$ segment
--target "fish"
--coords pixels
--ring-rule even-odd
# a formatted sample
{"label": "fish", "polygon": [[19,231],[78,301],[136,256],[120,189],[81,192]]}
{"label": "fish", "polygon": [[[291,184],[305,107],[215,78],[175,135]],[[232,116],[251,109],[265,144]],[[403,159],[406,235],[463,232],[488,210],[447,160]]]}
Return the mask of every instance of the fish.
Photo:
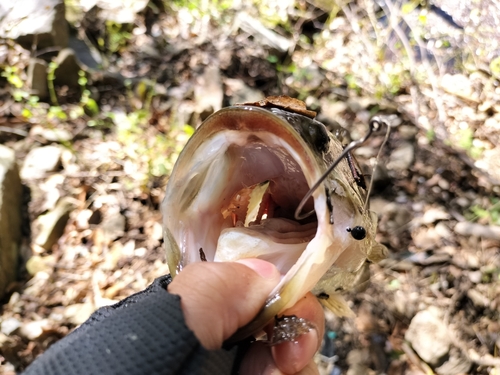
{"label": "fish", "polygon": [[[310,291],[328,308],[340,316],[353,316],[352,311],[341,293],[352,289],[369,278],[369,265],[387,257],[387,248],[376,241],[377,215],[366,207],[367,191],[361,168],[351,156],[337,160],[344,150],[341,138],[326,129],[324,124],[314,119],[316,113],[307,109],[302,101],[284,96],[275,96],[256,102],[226,107],[209,116],[193,134],[180,154],[168,181],[162,206],[164,238],[167,262],[173,278],[188,264],[201,261],[233,261],[246,258],[259,258],[273,263],[281,273],[281,280],[270,294],[258,315],[247,325],[239,329],[232,338],[234,342],[255,334]],[[319,181],[332,163],[338,163],[317,189],[309,193],[310,197],[302,202],[314,184]],[[296,212],[299,205],[306,214],[297,218]]]}

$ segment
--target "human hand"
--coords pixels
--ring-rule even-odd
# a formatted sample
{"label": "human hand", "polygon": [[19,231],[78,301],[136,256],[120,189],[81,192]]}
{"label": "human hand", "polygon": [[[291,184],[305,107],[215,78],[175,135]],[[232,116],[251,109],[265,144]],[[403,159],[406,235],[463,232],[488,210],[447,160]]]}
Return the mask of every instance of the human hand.
{"label": "human hand", "polygon": [[[225,263],[213,262],[201,262],[188,265],[174,279],[168,287],[169,293],[181,295],[181,305],[187,325],[205,348],[211,350],[220,349],[225,341],[240,328],[252,320],[264,304],[269,294],[280,280],[280,273],[272,263],[256,259],[246,259],[236,262]],[[261,342],[253,343],[242,361],[240,373],[244,375],[249,374],[275,375],[286,374],[319,374],[312,359],[314,354],[318,350],[324,331],[324,319],[323,310],[317,299],[310,293],[283,314],[294,315],[312,322],[316,328],[301,337],[295,342],[284,342],[271,347]],[[272,329],[273,321],[268,329]]]}

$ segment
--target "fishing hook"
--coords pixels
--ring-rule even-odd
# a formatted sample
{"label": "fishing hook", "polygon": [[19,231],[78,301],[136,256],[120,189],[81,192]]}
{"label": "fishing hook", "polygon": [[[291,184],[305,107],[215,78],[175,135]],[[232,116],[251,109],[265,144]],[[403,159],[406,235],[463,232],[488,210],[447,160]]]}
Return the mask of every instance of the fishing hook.
{"label": "fishing hook", "polygon": [[[351,151],[357,148],[367,141],[373,132],[380,130],[381,126],[384,125],[388,127],[388,133],[392,127],[399,125],[395,119],[395,115],[390,116],[375,116],[370,120],[368,132],[360,139],[356,141],[353,141],[346,146],[341,154],[305,195],[299,204],[294,215],[295,220],[301,220],[310,216],[315,212],[313,210],[305,214],[301,215],[301,211],[308,200],[326,178],[347,154]],[[370,190],[371,188],[371,182],[370,184]]]}

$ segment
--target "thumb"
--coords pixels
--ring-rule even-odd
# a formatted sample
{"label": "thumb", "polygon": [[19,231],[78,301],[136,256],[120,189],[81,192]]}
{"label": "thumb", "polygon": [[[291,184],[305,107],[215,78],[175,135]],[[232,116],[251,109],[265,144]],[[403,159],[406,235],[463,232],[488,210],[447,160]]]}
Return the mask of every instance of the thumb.
{"label": "thumb", "polygon": [[272,289],[277,285],[280,279],[280,273],[272,263],[257,259],[247,259],[236,262],[206,262],[194,263],[187,266],[175,277],[168,287],[170,293],[179,295],[181,299],[181,305],[187,325],[194,333],[202,345],[207,349],[217,349],[239,328],[252,320],[259,312]]}

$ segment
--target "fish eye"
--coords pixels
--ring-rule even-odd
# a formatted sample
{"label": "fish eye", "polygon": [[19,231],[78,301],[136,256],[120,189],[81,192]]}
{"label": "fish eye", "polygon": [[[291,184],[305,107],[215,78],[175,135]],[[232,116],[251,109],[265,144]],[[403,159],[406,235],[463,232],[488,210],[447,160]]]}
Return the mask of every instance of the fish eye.
{"label": "fish eye", "polygon": [[352,237],[356,240],[361,240],[365,238],[366,236],[366,231],[364,227],[360,226],[356,226],[353,228],[349,228],[351,227],[346,228],[347,232],[350,232]]}

